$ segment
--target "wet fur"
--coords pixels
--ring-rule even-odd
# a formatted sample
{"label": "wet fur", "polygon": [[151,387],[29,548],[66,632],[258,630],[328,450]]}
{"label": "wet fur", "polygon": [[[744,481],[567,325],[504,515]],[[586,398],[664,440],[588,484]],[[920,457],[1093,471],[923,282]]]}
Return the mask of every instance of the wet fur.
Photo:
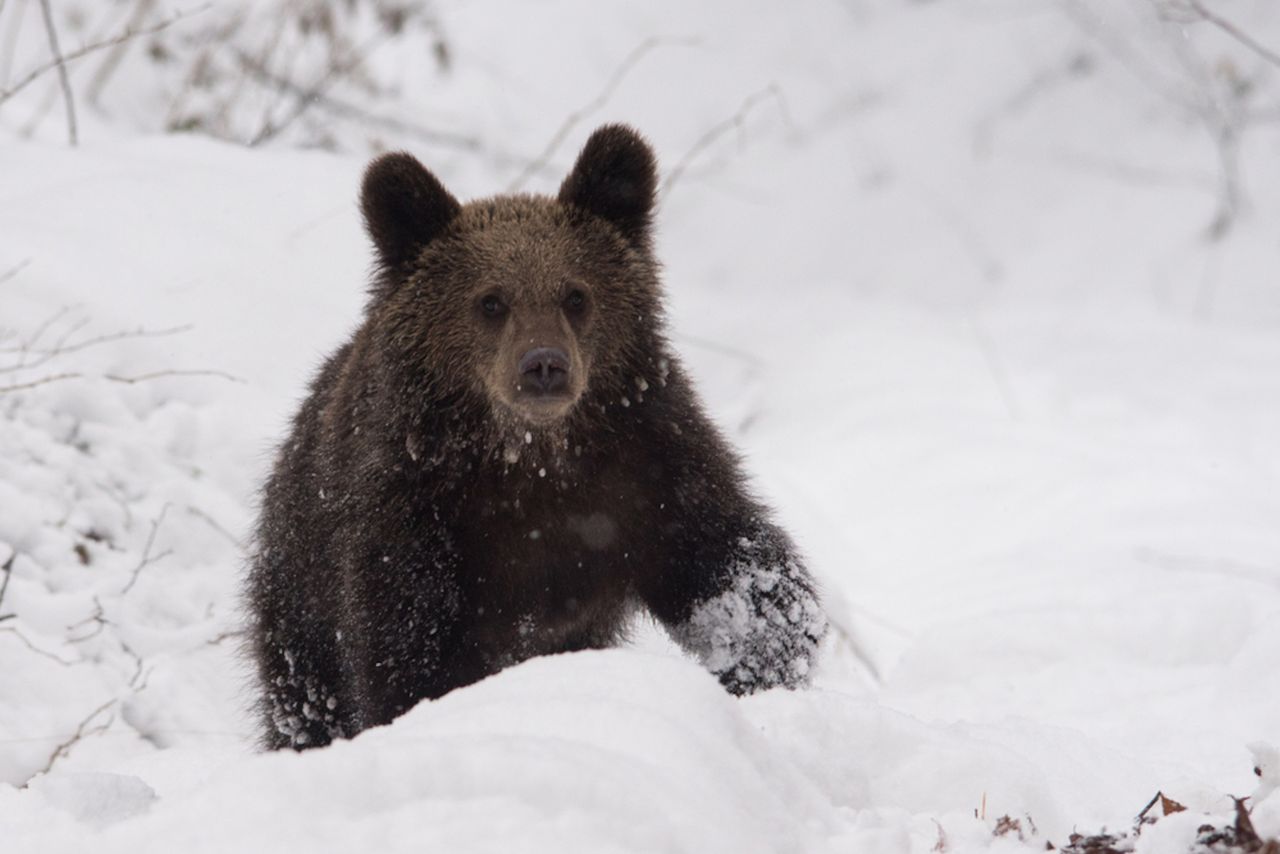
{"label": "wet fur", "polygon": [[[253,654],[259,668],[266,745],[310,748],[392,720],[423,698],[434,698],[534,655],[608,646],[618,641],[634,611],[644,609],[678,633],[696,607],[732,587],[741,544],[749,541],[765,560],[799,567],[793,545],[746,488],[738,461],[704,413],[663,331],[661,296],[648,233],[654,181],[653,156],[634,133],[624,129],[585,151],[559,198],[501,197],[458,206],[436,181],[434,202],[402,184],[421,180],[404,161],[371,168],[365,189],[366,218],[382,264],[361,329],[327,361],[314,381],[266,486],[248,588]],[[534,429],[500,403],[480,380],[489,359],[513,357],[499,334],[489,339],[474,315],[476,295],[486,288],[505,287],[515,307],[551,305],[574,280],[591,285],[593,315],[573,339],[591,365],[586,390],[563,421]],[[719,673],[729,690],[742,692],[770,685],[738,673]],[[812,585],[800,567],[786,594],[811,595]],[[783,641],[809,655],[820,631]],[[373,197],[384,179],[392,198],[389,207]],[[425,221],[423,232],[404,227],[406,215]]]}

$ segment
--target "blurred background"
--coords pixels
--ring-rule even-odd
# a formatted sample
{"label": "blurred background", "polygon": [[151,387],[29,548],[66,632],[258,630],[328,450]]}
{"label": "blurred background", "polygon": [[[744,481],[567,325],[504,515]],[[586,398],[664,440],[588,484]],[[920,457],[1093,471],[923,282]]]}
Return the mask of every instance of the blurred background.
{"label": "blurred background", "polygon": [[[315,364],[357,325],[370,261],[355,202],[362,167],[375,152],[409,149],[460,198],[556,190],[587,134],[602,122],[629,122],[651,139],[663,167],[658,232],[673,335],[716,419],[744,451],[757,486],[806,550],[839,627],[817,682],[829,705],[742,704],[743,714],[825,736],[776,736],[815,786],[845,808],[905,812],[910,845],[933,845],[932,814],[967,817],[984,793],[1055,828],[1134,815],[1157,785],[1212,808],[1256,785],[1247,744],[1280,738],[1280,328],[1280,5],[1273,0],[806,0],[802,2],[548,2],[0,0],[0,360],[0,674],[0,779],[17,786],[45,769],[115,768],[153,754],[221,757],[246,743],[235,592],[258,485]],[[867,715],[908,743],[968,738],[939,769],[867,740]],[[674,656],[657,633],[642,629],[640,646]],[[142,775],[161,789],[175,764]]]}

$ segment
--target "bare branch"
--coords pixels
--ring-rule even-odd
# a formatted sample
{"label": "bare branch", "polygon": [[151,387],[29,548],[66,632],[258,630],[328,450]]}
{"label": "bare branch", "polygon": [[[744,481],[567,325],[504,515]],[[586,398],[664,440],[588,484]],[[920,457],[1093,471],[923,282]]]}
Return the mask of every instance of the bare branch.
{"label": "bare branch", "polygon": [[79,643],[100,635],[110,621],[105,618],[103,605],[98,597],[94,595],[93,599],[95,610],[89,616],[67,627],[67,632],[73,632],[88,624],[93,624],[94,628],[86,634],[78,637],[68,637],[68,643]]}
{"label": "bare branch", "polygon": [[59,759],[66,757],[74,746],[88,736],[105,732],[115,720],[113,715],[106,722],[90,728],[90,724],[100,715],[117,703],[118,699],[112,699],[100,705],[82,719],[77,726],[76,730],[68,739],[57,746],[42,769],[33,774],[21,788],[26,788],[33,779],[49,772]]}
{"label": "bare branch", "polygon": [[12,279],[16,276],[31,263],[31,259],[27,258],[20,262],[10,269],[0,273],[0,285]]}
{"label": "bare branch", "polygon": [[237,57],[242,69],[259,82],[274,87],[279,91],[304,100],[308,99],[317,106],[339,117],[355,119],[364,124],[377,126],[414,136],[427,143],[452,146],[471,151],[480,150],[484,144],[479,137],[432,129],[393,117],[378,115],[364,108],[321,91],[315,91],[315,87],[307,88],[286,77],[277,74],[266,67],[263,62],[242,50],[237,50]]}
{"label": "bare branch", "polygon": [[72,372],[46,376],[36,380],[26,382],[0,386],[0,394],[28,390],[61,381],[81,378],[83,374]]}
{"label": "bare branch", "polygon": [[[17,556],[17,552],[15,549],[0,568],[4,573],[4,579],[2,584],[0,584],[0,605],[2,605],[12,574],[12,568]],[[14,614],[0,615],[0,621],[12,618]]]}
{"label": "bare branch", "polygon": [[133,384],[166,377],[182,376],[197,377],[214,377],[241,384],[247,383],[246,379],[218,370],[186,369],[169,369],[156,371],[130,377],[107,374],[102,378],[115,382],[127,384]]}
{"label": "bare branch", "polygon": [[650,52],[659,46],[692,46],[698,43],[697,38],[667,39],[651,37],[642,42],[627,55],[615,70],[600,92],[586,104],[570,113],[548,142],[541,153],[529,163],[507,188],[507,192],[516,192],[535,174],[546,168],[551,157],[576,126],[589,115],[604,106],[631,70]]}
{"label": "bare branch", "polygon": [[32,652],[66,667],[70,667],[87,663],[85,661],[65,659],[36,645],[23,633],[18,629],[12,626],[0,628],[0,633],[11,634],[26,646]]}
{"label": "bare branch", "polygon": [[201,519],[207,523],[212,529],[224,537],[239,550],[244,550],[244,543],[225,527],[207,513],[199,508],[189,504],[186,508],[188,513]]}
{"label": "bare branch", "polygon": [[775,100],[785,113],[785,101],[780,90],[776,84],[771,84],[763,89],[747,97],[733,115],[709,129],[694,144],[680,159],[668,174],[661,185],[660,196],[665,197],[694,160],[723,135],[733,130],[742,128],[747,117],[754,108],[764,101]]}
{"label": "bare branch", "polygon": [[272,139],[295,122],[330,88],[344,76],[358,67],[379,43],[388,38],[388,33],[379,33],[351,52],[345,59],[332,61],[329,66],[316,82],[309,86],[296,92],[294,108],[281,119],[275,122],[268,117],[258,132],[248,143],[248,147],[256,147]]}
{"label": "bare branch", "polygon": [[[37,367],[55,358],[107,343],[123,340],[162,337],[186,332],[194,328],[190,325],[155,330],[140,328],[101,335],[71,344],[66,344],[66,339],[86,325],[88,321],[81,321],[66,331],[52,347],[41,349],[34,349],[34,343],[47,332],[48,328],[66,313],[66,308],[48,321],[26,342],[18,347],[0,348],[0,352],[23,354],[17,364],[0,366],[0,373],[29,369]],[[30,362],[25,361],[26,354],[40,357]]]}
{"label": "bare branch", "polygon": [[1232,22],[1205,7],[1201,0],[1186,0],[1187,6],[1202,19],[1212,24],[1255,53],[1270,63],[1280,67],[1280,53],[1262,44],[1253,38]]}
{"label": "bare branch", "polygon": [[[89,105],[96,108],[107,83],[115,73],[128,50],[130,43],[123,41],[114,45],[97,68],[87,88],[86,100]],[[140,0],[134,6],[128,22],[129,27],[139,27],[155,6],[155,0]]]}
{"label": "bare branch", "polygon": [[157,532],[168,511],[170,504],[165,502],[156,518],[152,520],[149,534],[145,544],[142,557],[137,565],[133,570],[130,579],[120,592],[121,596],[127,594],[136,583],[143,569],[152,564],[172,554],[172,550],[167,550],[155,556],[151,555]]}
{"label": "bare branch", "polygon": [[53,59],[57,69],[65,107],[66,108],[69,139],[70,145],[74,147],[78,144],[77,127],[73,95],[71,89],[64,59],[59,46],[56,29],[50,4],[50,0],[40,0],[40,6]]}
{"label": "bare branch", "polygon": [[62,56],[60,61],[52,61],[36,67],[12,86],[0,91],[0,105],[52,69],[136,37],[154,34],[163,30],[185,18],[204,11],[212,5],[207,3],[196,9],[177,13],[154,24],[143,27],[127,27],[121,32],[111,38],[91,43]]}

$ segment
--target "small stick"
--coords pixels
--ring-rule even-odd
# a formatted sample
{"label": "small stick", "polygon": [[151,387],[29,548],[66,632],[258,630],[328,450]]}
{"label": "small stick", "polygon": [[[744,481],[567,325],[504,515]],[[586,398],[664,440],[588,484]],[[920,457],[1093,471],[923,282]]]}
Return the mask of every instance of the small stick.
{"label": "small stick", "polygon": [[1257,41],[1233,23],[1206,8],[1200,0],[1188,0],[1188,6],[1202,18],[1217,27],[1248,48],[1271,63],[1280,66],[1280,54]]}
{"label": "small stick", "polygon": [[507,188],[507,192],[517,192],[529,178],[546,167],[550,158],[577,124],[590,114],[603,107],[628,74],[640,61],[647,54],[657,47],[664,45],[678,45],[691,46],[697,44],[697,39],[665,39],[650,37],[642,42],[627,55],[615,70],[606,84],[594,98],[569,114],[548,142],[541,153],[534,158]]}
{"label": "small stick", "polygon": [[59,47],[57,35],[50,4],[50,0],[41,0],[40,5],[43,14],[47,35],[58,73],[67,115],[67,120],[70,146],[76,147],[78,143],[77,125],[74,105],[74,101],[64,59]]}
{"label": "small stick", "polygon": [[[138,28],[128,27],[116,36],[84,46],[61,57],[61,64],[69,63],[96,52],[138,36],[151,35],[167,28],[182,19],[210,8],[210,3],[196,9],[179,13],[150,26]],[[46,73],[59,65],[56,60],[36,67],[12,86],[6,89],[0,90],[0,104],[12,97]]]}

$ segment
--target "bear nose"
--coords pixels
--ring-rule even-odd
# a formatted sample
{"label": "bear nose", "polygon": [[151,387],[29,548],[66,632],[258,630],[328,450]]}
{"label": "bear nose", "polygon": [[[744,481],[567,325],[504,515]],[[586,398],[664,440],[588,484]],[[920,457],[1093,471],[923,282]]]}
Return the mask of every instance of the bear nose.
{"label": "bear nose", "polygon": [[568,384],[569,358],[563,350],[549,347],[540,347],[529,350],[521,357],[518,367],[521,378],[521,389],[538,393],[552,393],[564,390]]}

